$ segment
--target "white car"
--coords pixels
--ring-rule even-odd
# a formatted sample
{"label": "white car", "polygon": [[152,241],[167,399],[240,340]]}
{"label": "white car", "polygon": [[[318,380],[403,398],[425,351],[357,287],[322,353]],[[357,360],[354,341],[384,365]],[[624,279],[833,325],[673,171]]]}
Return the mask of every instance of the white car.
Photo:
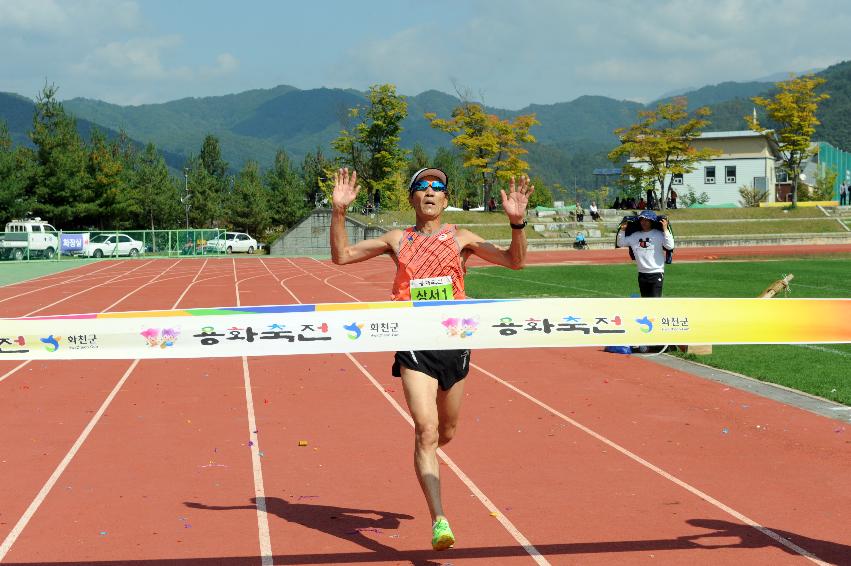
{"label": "white car", "polygon": [[242,252],[252,254],[259,249],[257,241],[245,233],[227,232],[216,238],[209,240],[206,245],[207,249],[211,251],[229,253],[227,254]]}
{"label": "white car", "polygon": [[82,253],[84,256],[97,258],[115,256],[126,256],[135,257],[144,252],[144,243],[134,239],[127,235],[118,233],[120,234],[102,234],[92,237],[84,246]]}

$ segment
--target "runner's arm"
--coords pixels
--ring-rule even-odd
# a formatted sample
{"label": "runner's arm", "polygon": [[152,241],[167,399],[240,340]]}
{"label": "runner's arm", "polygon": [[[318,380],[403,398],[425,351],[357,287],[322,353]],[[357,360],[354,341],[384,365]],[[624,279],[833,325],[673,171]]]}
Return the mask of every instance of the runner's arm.
{"label": "runner's arm", "polygon": [[384,234],[378,238],[366,239],[351,245],[348,236],[345,224],[345,209],[339,209],[335,207],[332,211],[331,222],[331,232],[330,241],[332,261],[336,264],[341,265],[363,261],[392,251],[390,236],[399,234],[397,229]]}

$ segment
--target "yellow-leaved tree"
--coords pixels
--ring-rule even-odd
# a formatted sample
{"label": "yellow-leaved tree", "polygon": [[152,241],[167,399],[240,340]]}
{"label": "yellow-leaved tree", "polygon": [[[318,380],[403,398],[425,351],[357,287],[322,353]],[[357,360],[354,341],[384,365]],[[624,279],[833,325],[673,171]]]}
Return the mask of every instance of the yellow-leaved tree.
{"label": "yellow-leaved tree", "polygon": [[[782,157],[783,167],[789,175],[792,185],[792,207],[797,207],[799,178],[802,171],[802,164],[818,150],[811,149],[811,140],[819,121],[816,116],[819,103],[830,97],[825,93],[816,93],[816,88],[825,82],[823,78],[812,75],[805,75],[775,84],[777,91],[772,98],[753,97],[752,101],[765,109],[769,120],[775,124],[774,134]],[[756,132],[768,134],[758,122],[756,116],[746,116],[749,127]]]}
{"label": "yellow-leaved tree", "polygon": [[502,119],[495,115],[486,113],[482,105],[474,102],[462,101],[461,105],[455,108],[450,119],[439,119],[435,113],[426,113],[425,118],[429,120],[432,127],[454,135],[452,143],[460,149],[464,162],[464,166],[475,170],[480,179],[483,190],[483,205],[490,200],[497,182],[524,174],[530,165],[520,157],[529,152],[522,144],[536,142],[535,137],[529,133],[531,127],[539,123],[534,114],[517,116],[513,121]]}

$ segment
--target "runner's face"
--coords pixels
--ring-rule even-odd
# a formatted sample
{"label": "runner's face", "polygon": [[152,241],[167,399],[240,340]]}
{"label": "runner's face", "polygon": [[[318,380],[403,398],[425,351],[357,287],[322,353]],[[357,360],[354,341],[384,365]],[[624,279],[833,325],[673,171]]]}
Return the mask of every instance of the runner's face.
{"label": "runner's face", "polygon": [[[432,187],[428,187],[425,191],[414,191],[410,193],[409,200],[411,205],[418,214],[435,217],[440,215],[448,204],[447,191],[435,191]],[[437,177],[428,175],[421,180],[429,181],[440,181]]]}

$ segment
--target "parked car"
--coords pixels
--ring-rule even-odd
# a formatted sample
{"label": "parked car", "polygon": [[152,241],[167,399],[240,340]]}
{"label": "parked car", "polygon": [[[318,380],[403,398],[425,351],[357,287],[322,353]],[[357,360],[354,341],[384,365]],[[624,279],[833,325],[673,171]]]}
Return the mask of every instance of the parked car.
{"label": "parked car", "polygon": [[145,248],[143,242],[136,240],[125,234],[102,234],[92,237],[82,250],[82,254],[88,257],[93,257],[98,258],[108,256],[126,256],[135,257],[144,252]]}
{"label": "parked car", "polygon": [[27,256],[51,259],[59,248],[58,232],[54,227],[39,218],[14,220],[5,225],[5,231],[0,237],[0,258],[20,260]]}
{"label": "parked car", "polygon": [[257,241],[246,233],[227,232],[222,235],[207,241],[206,247],[208,251],[231,253],[235,253],[242,252],[252,254],[260,247]]}

